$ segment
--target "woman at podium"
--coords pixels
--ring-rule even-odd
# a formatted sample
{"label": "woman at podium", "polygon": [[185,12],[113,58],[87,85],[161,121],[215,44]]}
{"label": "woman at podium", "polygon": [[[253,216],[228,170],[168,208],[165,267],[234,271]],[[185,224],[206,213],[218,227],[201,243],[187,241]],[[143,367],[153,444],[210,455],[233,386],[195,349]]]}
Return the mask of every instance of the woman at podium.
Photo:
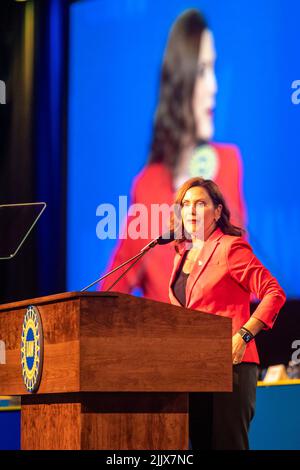
{"label": "woman at podium", "polygon": [[[206,313],[224,316],[232,319],[233,393],[190,393],[190,438],[193,449],[224,449],[237,450],[248,449],[248,429],[254,415],[256,394],[258,355],[254,337],[263,329],[272,328],[280,309],[285,301],[285,294],[277,281],[253,253],[251,247],[242,237],[242,230],[231,222],[229,209],[219,188],[213,181],[196,177],[188,180],[179,188],[175,201],[175,208],[171,226],[176,236],[175,246],[176,252],[169,288],[169,295],[172,304],[179,305]],[[250,318],[250,296],[251,292],[261,301]]]}

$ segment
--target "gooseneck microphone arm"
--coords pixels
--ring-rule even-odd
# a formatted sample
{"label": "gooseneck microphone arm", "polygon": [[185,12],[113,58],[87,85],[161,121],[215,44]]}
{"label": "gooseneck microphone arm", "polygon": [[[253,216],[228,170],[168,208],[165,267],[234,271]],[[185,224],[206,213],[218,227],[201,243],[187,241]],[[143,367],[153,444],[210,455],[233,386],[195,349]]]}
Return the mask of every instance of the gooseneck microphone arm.
{"label": "gooseneck microphone arm", "polygon": [[80,292],[83,292],[87,290],[91,287],[95,285],[97,283],[101,281],[121,268],[137,258],[139,259],[141,257],[141,253],[140,252],[134,256],[115,268],[99,278],[94,281],[87,286],[80,290]]}
{"label": "gooseneck microphone arm", "polygon": [[108,289],[106,289],[107,292],[111,290],[127,273],[147,252],[151,249],[150,245],[148,248],[143,251],[139,253],[138,252],[138,256],[136,256],[136,258],[130,266],[128,266],[126,270],[118,277]]}
{"label": "gooseneck microphone arm", "polygon": [[83,288],[80,292],[84,292],[96,284],[123,267],[129,263],[132,262],[132,263],[114,282],[106,291],[110,291],[121,278],[126,275],[127,272],[147,253],[150,249],[155,247],[157,244],[161,245],[166,244],[172,242],[175,238],[174,234],[172,231],[171,233],[165,234],[160,236],[155,239],[151,240],[147,245],[140,250],[140,252],[112,270],[107,273],[94,281],[90,284]]}

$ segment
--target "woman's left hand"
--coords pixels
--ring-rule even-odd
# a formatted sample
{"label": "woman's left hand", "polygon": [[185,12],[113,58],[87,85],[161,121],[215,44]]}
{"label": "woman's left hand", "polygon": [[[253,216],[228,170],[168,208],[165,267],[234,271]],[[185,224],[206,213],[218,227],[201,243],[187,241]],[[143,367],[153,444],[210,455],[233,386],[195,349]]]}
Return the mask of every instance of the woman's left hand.
{"label": "woman's left hand", "polygon": [[232,360],[234,365],[235,365],[239,364],[242,360],[247,346],[245,342],[242,338],[239,333],[236,333],[232,338]]}

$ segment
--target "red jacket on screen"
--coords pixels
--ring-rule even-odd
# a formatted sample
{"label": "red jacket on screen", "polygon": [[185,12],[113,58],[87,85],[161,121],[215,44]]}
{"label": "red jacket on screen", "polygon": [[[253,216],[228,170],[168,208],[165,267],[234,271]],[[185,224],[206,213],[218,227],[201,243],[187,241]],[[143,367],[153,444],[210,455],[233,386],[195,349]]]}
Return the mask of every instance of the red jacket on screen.
{"label": "red jacket on screen", "polygon": [[[145,297],[155,300],[169,302],[168,286],[173,264],[174,254],[174,247],[170,244],[163,246],[157,246],[135,265],[113,289],[120,292],[129,293],[135,288],[141,288]],[[217,153],[219,162],[218,171],[214,180],[219,187],[226,200],[232,216],[231,220],[234,224],[244,227],[246,220],[245,207],[242,195],[242,170],[241,159],[237,147],[227,144],[217,144],[212,144]],[[145,205],[150,215],[151,204],[161,204],[166,203],[170,205],[174,203],[175,192],[173,187],[172,174],[166,165],[157,163],[147,165],[134,180],[131,192],[131,203],[141,203]],[[160,226],[157,233],[149,234],[148,239],[119,239],[106,272],[110,270],[133,256],[153,238],[165,230],[165,226]],[[106,291],[123,270],[121,270],[105,279],[98,289]],[[127,227],[132,219],[128,216]],[[151,217],[149,216],[149,228],[151,225]]]}

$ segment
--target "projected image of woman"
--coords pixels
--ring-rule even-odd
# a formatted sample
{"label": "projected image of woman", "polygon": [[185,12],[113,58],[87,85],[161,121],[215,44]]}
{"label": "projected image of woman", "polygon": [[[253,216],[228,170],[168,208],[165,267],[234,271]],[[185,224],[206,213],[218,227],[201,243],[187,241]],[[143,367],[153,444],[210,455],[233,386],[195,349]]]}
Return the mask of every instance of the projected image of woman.
{"label": "projected image of woman", "polygon": [[[214,111],[216,103],[217,85],[215,74],[215,66],[216,54],[213,35],[203,15],[197,10],[192,9],[186,11],[177,18],[171,29],[164,55],[161,74],[159,98],[154,121],[153,133],[148,163],[134,181],[131,190],[131,203],[144,203],[150,212],[151,204],[172,204],[176,190],[187,179],[194,176],[201,176],[216,182],[227,199],[233,223],[245,228],[245,209],[242,192],[242,171],[240,155],[237,146],[213,142],[214,128]],[[162,247],[158,247],[145,257],[115,286],[114,290],[130,293],[136,287],[141,288],[145,297],[168,302],[168,281],[172,270],[173,249],[170,244]],[[116,248],[108,269],[113,268],[138,252],[152,237],[149,232],[149,240],[141,239],[133,240],[129,238],[120,240]],[[109,277],[99,288],[105,290],[113,283],[119,273]]]}

